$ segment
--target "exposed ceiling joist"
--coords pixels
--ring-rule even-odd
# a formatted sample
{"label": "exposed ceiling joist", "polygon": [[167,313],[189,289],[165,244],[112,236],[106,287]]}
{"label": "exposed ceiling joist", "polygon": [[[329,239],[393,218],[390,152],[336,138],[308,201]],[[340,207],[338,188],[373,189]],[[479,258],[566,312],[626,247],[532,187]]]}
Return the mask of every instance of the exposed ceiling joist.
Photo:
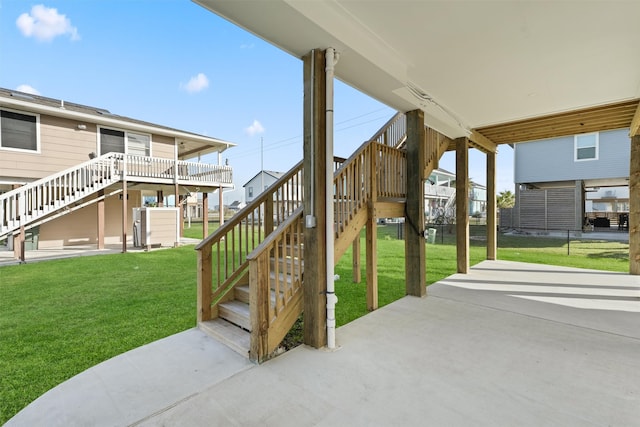
{"label": "exposed ceiling joist", "polygon": [[639,103],[634,116],[631,123],[630,128],[630,137],[640,135],[640,103]]}
{"label": "exposed ceiling joist", "polygon": [[477,131],[472,131],[469,137],[470,142],[473,147],[478,149],[486,153],[495,153],[497,150],[497,145],[491,140]]}
{"label": "exposed ceiling joist", "polygon": [[640,121],[638,115],[639,99],[594,107],[538,117],[478,128],[474,130],[497,144],[510,144],[527,141],[592,132],[631,127],[636,118]]}

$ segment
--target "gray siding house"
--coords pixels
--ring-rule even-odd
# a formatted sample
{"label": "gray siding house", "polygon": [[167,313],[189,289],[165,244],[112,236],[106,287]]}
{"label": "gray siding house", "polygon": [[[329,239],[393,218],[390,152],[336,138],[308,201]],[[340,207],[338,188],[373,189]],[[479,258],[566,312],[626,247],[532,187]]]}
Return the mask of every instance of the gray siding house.
{"label": "gray siding house", "polygon": [[585,225],[593,225],[597,227],[624,226],[624,215],[628,214],[628,192],[619,188],[628,187],[630,152],[629,128],[579,135],[520,143],[514,145],[514,179],[516,186],[516,204],[511,215],[505,215],[510,224],[501,221],[501,226],[520,228],[552,230],[582,230]]}

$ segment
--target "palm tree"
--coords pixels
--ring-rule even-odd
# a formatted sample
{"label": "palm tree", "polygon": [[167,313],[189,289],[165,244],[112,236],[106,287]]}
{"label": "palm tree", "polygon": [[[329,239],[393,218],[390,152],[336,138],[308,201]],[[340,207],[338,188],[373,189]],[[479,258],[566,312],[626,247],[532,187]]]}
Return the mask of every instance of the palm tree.
{"label": "palm tree", "polygon": [[511,191],[507,190],[499,193],[498,194],[496,204],[497,202],[497,207],[501,209],[504,208],[512,208],[515,204],[515,196]]}

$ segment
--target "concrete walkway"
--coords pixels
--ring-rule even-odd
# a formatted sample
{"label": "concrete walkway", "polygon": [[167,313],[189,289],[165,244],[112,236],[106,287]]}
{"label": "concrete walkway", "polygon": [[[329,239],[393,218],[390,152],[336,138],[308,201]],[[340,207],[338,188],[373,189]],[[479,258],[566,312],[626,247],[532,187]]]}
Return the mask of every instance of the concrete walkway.
{"label": "concrete walkway", "polygon": [[636,426],[640,423],[640,276],[500,261],[486,261],[471,269],[469,275],[454,275],[429,287],[427,298],[406,297],[338,329],[339,350],[332,352],[301,346],[257,367],[194,329],[129,352],[96,366],[45,394],[8,422],[7,426],[210,426],[214,425],[235,426],[426,426]]}

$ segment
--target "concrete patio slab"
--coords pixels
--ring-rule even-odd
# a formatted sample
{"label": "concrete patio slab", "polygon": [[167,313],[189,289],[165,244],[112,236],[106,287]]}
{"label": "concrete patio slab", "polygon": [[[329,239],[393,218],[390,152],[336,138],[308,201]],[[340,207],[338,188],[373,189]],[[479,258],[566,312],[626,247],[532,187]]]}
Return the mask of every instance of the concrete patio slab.
{"label": "concrete patio slab", "polygon": [[[640,336],[630,325],[640,323],[640,278],[629,275],[498,261],[486,261],[471,269],[469,275],[455,275],[429,287],[427,298],[406,297],[338,329],[338,351],[316,350],[301,346],[257,367],[194,330],[153,344],[159,369],[131,369],[130,361],[138,351],[150,353],[144,347],[95,367],[42,396],[10,421],[8,426],[37,425],[249,426],[424,425],[466,426],[471,425],[512,426],[636,426],[640,417]],[[562,304],[541,297],[577,298],[594,301],[581,306]],[[208,349],[197,358],[203,371],[194,376],[190,356],[197,346]],[[625,299],[624,309],[604,304],[613,296]],[[173,398],[164,392],[175,388],[181,390]],[[134,370],[139,378],[126,383]]]}

